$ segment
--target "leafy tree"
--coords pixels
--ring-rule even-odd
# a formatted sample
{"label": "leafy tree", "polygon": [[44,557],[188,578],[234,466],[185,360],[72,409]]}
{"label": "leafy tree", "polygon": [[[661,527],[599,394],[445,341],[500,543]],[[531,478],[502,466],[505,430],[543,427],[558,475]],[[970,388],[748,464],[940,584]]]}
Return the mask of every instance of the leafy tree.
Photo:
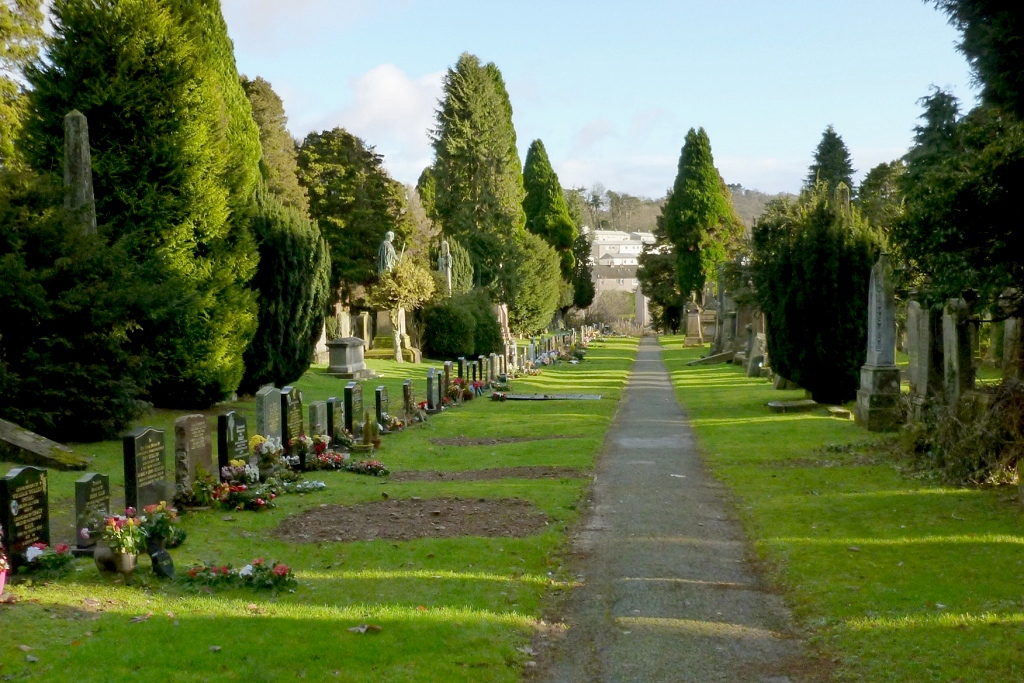
{"label": "leafy tree", "polygon": [[389,177],[383,166],[382,157],[360,139],[341,128],[307,135],[300,148],[298,157],[299,179],[308,192],[312,217],[318,221],[322,233],[329,244],[332,264],[332,289],[339,300],[349,302],[354,287],[370,285],[377,280],[377,251],[387,231],[394,231],[398,245],[410,236],[412,229],[406,210],[404,186]]}
{"label": "leafy tree", "polygon": [[686,299],[680,292],[676,255],[663,247],[652,248],[646,244],[638,260],[637,276],[642,293],[649,298],[650,310],[655,327],[674,333],[678,331]]}
{"label": "leafy tree", "polygon": [[259,129],[262,154],[260,165],[261,174],[268,190],[284,204],[304,212],[308,212],[308,200],[305,189],[298,182],[297,150],[294,140],[286,128],[287,120],[282,101],[267,81],[260,77],[251,80],[242,75],[241,83],[252,106],[252,112]]}
{"label": "leafy tree", "polygon": [[404,258],[399,260],[391,271],[383,274],[369,292],[368,301],[375,308],[389,311],[391,320],[396,363],[403,363],[400,335],[399,310],[412,311],[430,298],[434,290],[434,281],[429,270],[413,260]]}
{"label": "leafy tree", "polygon": [[925,100],[924,125],[917,127],[914,146],[906,157],[905,211],[892,227],[892,235],[913,281],[919,284],[922,298],[935,305],[970,291],[979,309],[989,309],[997,318],[1024,315],[1024,294],[1020,286],[1024,279],[1024,251],[1020,246],[1019,229],[1007,219],[1017,209],[1017,189],[1024,184],[1024,122],[990,106],[980,106],[958,121],[956,103],[950,95],[938,91]]}
{"label": "leafy tree", "polygon": [[672,245],[676,256],[676,272],[679,282],[679,291],[686,298],[695,295],[701,298],[707,279],[715,274],[719,265],[727,260],[743,231],[742,224],[732,208],[728,190],[714,165],[709,138],[702,128],[689,130],[680,157],[677,176],[658,220],[658,233],[660,238]]}
{"label": "leafy tree", "polygon": [[557,254],[541,237],[529,233],[524,237],[522,247],[518,250],[516,266],[518,278],[509,308],[509,327],[514,334],[531,334],[544,329],[549,325],[559,302],[560,262]]}
{"label": "leafy tree", "polygon": [[809,189],[814,187],[819,181],[834,189],[841,182],[852,190],[854,186],[852,179],[854,171],[849,151],[841,137],[835,131],[831,124],[825,130],[814,155],[814,160],[809,169],[808,175],[805,181],[805,187]]}
{"label": "leafy tree", "polygon": [[573,246],[578,233],[577,226],[570,216],[561,185],[551,165],[542,141],[538,139],[531,144],[526,157],[523,178],[526,195],[523,202],[527,230],[541,237],[559,254],[562,277],[567,281],[571,280],[575,261]]}
{"label": "leafy tree", "polygon": [[592,273],[593,265],[591,239],[581,231],[574,242],[573,248],[574,254],[574,265],[571,283],[573,287],[573,307],[580,309],[585,309],[593,303],[595,292]]}
{"label": "leafy tree", "polygon": [[439,242],[440,227],[427,215],[425,206],[416,187],[409,185],[404,185],[407,210],[411,230],[406,257],[413,258],[433,271],[436,267],[436,261],[432,263],[431,254],[431,247]]}
{"label": "leafy tree", "polygon": [[328,248],[315,224],[298,208],[284,205],[276,195],[265,190],[258,193],[255,210],[251,217],[251,230],[259,246],[260,266],[251,284],[259,298],[259,321],[256,333],[244,356],[246,372],[239,390],[250,394],[267,382],[282,386],[299,379],[309,366],[322,329],[329,298],[330,262]]}
{"label": "leafy tree", "polygon": [[447,71],[443,84],[444,95],[437,113],[437,126],[431,135],[436,158],[429,174],[422,178],[421,191],[426,183],[433,183],[433,199],[427,199],[428,191],[423,192],[431,216],[440,223],[445,234],[458,239],[472,256],[476,283],[489,289],[500,299],[507,299],[515,274],[510,267],[515,252],[514,246],[524,233],[525,215],[521,204],[525,194],[508,96],[498,69],[492,64],[482,65],[477,57],[464,52],[455,66]]}
{"label": "leafy tree", "polygon": [[870,272],[879,250],[877,236],[859,213],[825,183],[819,183],[796,201],[774,200],[754,225],[751,272],[758,306],[765,314],[768,349],[774,371],[808,389],[817,402],[840,403],[853,399],[858,388],[860,368],[866,357],[867,313]]}
{"label": "leafy tree", "polygon": [[[145,281],[163,288],[163,294],[139,301],[147,316],[132,338],[133,345],[151,364],[147,396],[158,405],[201,408],[223,398],[237,387],[243,373],[242,354],[256,328],[255,298],[246,285],[256,268],[257,252],[243,216],[231,220],[232,210],[245,205],[258,173],[258,132],[235,74],[226,79],[233,60],[222,51],[230,46],[215,2],[199,11],[185,4],[155,3],[150,0],[55,0],[52,13],[53,31],[46,60],[26,71],[32,89],[23,137],[27,160],[40,171],[62,176],[63,116],[76,108],[89,120],[97,216],[111,242],[121,242]],[[244,168],[251,155],[240,134],[249,131],[257,152],[250,169]],[[239,113],[232,92],[243,98]],[[210,24],[204,29],[196,23],[201,20]]]}
{"label": "leafy tree", "polygon": [[886,233],[901,211],[903,206],[901,179],[906,172],[906,166],[902,160],[896,160],[891,162],[879,164],[868,172],[861,184],[858,194],[858,202],[862,215],[870,224]]}
{"label": "leafy tree", "polygon": [[42,0],[4,0],[0,5],[0,166],[11,166],[15,152],[14,141],[18,136],[25,103],[21,88],[15,77],[21,74],[26,66],[37,56],[39,45],[44,36]]}
{"label": "leafy tree", "polygon": [[1024,40],[1024,19],[1017,4],[1003,0],[934,0],[936,6],[948,15],[951,23],[961,31],[962,39],[958,48],[966,56],[983,88],[982,95],[986,103],[1011,111],[1019,118],[1024,118],[1024,51],[1020,48]]}
{"label": "leafy tree", "polygon": [[138,278],[131,254],[122,242],[108,246],[107,226],[100,225],[99,234],[86,235],[74,218],[62,214],[63,185],[23,172],[0,171],[0,344],[0,416],[24,427],[62,441],[89,441],[115,437],[141,412],[140,393],[146,365],[131,349],[128,338],[146,321],[136,302],[154,294],[149,284]]}

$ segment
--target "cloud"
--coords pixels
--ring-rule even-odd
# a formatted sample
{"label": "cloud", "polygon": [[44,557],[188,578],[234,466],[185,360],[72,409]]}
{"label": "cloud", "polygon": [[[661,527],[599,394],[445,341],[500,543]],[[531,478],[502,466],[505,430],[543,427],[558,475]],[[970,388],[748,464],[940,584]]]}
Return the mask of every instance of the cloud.
{"label": "cloud", "polygon": [[326,129],[341,126],[375,147],[383,155],[386,168],[396,179],[406,183],[415,183],[420,173],[433,159],[428,132],[435,124],[435,110],[442,91],[443,70],[413,79],[393,64],[383,64],[349,80],[353,99],[341,110],[323,117],[313,129]]}
{"label": "cloud", "polygon": [[610,136],[614,133],[614,129],[608,119],[602,118],[593,119],[585,124],[575,137],[570,155],[572,157],[585,153],[602,140]]}
{"label": "cloud", "polygon": [[254,0],[222,0],[222,10],[232,38],[240,48],[273,55],[297,45],[309,44],[326,31],[337,33],[355,24],[379,9],[372,0]]}
{"label": "cloud", "polygon": [[652,131],[655,126],[667,118],[664,111],[658,108],[653,108],[641,111],[634,114],[631,120],[629,128],[629,137],[635,140],[640,140],[646,138]]}

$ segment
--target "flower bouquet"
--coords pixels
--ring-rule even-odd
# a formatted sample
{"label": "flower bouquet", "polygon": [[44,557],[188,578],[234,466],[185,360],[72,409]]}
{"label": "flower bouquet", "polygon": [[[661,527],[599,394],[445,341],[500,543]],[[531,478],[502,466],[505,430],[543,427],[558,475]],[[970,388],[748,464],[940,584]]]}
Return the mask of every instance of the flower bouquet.
{"label": "flower bouquet", "polygon": [[330,470],[334,470],[343,469],[345,463],[349,458],[348,453],[340,453],[333,451],[327,451],[318,455],[308,463],[313,469]]}
{"label": "flower bouquet", "polygon": [[0,545],[0,595],[2,595],[6,581],[7,574],[11,569],[10,562],[2,545]]}
{"label": "flower bouquet", "polygon": [[274,501],[276,494],[269,487],[261,486],[251,487],[245,484],[222,483],[215,491],[215,499],[226,508],[239,511],[244,510],[259,511],[264,509],[276,507]]}
{"label": "flower bouquet", "polygon": [[496,391],[491,394],[491,399],[494,401],[505,401],[507,397],[507,393],[501,392]]}
{"label": "flower bouquet", "polygon": [[289,566],[283,563],[267,562],[261,557],[239,569],[235,569],[229,564],[216,565],[199,562],[189,567],[183,578],[186,585],[214,588],[230,587],[240,585],[257,590],[293,591],[298,585],[293,573]]}
{"label": "flower bouquet", "polygon": [[283,453],[283,447],[279,438],[268,438],[258,434],[252,437],[249,442],[250,451],[257,460],[256,464],[261,470],[266,469],[271,469],[280,464],[280,459]]}
{"label": "flower bouquet", "polygon": [[128,507],[125,515],[113,515],[106,518],[103,534],[103,539],[114,554],[137,555],[145,549],[147,533],[143,525],[143,520],[138,517],[134,508]]}
{"label": "flower bouquet", "polygon": [[177,510],[168,507],[165,501],[161,501],[158,505],[145,506],[142,526],[147,536],[148,548],[151,554],[157,550],[178,547],[185,540],[185,531],[179,527]]}
{"label": "flower bouquet", "polygon": [[363,460],[356,462],[349,462],[343,469],[353,473],[374,476],[386,476],[390,474],[389,469],[381,462],[377,460]]}
{"label": "flower bouquet", "polygon": [[69,546],[65,544],[57,544],[51,548],[46,543],[35,543],[26,548],[25,557],[28,566],[18,570],[37,572],[51,576],[57,576],[66,572],[74,562],[74,558],[70,551]]}
{"label": "flower bouquet", "polygon": [[327,489],[325,482],[318,480],[304,480],[293,483],[285,482],[281,484],[281,492],[292,494],[305,494]]}

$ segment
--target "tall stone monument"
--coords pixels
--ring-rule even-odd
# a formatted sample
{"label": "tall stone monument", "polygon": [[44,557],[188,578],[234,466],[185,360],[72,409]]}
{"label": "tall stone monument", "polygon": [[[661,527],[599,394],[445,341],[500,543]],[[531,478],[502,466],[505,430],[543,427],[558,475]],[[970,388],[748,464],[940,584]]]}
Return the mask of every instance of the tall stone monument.
{"label": "tall stone monument", "polygon": [[944,309],[942,319],[943,353],[945,397],[947,405],[952,406],[956,404],[964,393],[974,389],[975,381],[975,369],[973,361],[973,347],[971,338],[968,306],[963,299],[951,299]]}
{"label": "tall stone monument", "polygon": [[896,331],[895,314],[895,297],[891,266],[888,254],[883,252],[871,272],[869,289],[867,361],[861,368],[861,387],[858,391],[855,415],[856,422],[870,431],[889,431],[898,428],[901,416],[900,399],[900,373],[895,364]]}
{"label": "tall stone monument", "polygon": [[941,315],[921,305],[917,301],[912,299],[907,304],[906,338],[909,361],[909,380],[913,419],[918,420],[922,419],[926,406],[943,392],[942,340]]}
{"label": "tall stone monument", "polygon": [[65,209],[76,213],[87,234],[95,234],[97,230],[97,221],[95,207],[89,138],[87,119],[80,111],[73,110],[64,117],[65,140],[64,145],[64,163]]}

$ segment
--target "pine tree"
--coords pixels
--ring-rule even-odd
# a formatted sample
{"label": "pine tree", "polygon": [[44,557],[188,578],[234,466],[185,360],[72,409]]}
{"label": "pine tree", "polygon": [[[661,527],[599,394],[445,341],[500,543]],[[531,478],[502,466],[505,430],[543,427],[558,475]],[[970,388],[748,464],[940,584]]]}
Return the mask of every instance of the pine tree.
{"label": "pine tree", "polygon": [[468,251],[454,238],[448,238],[449,248],[452,259],[452,291],[453,295],[468,293],[473,287],[474,276],[472,260]]}
{"label": "pine tree", "polygon": [[527,230],[541,237],[559,254],[562,277],[568,282],[572,280],[575,261],[573,246],[578,233],[576,225],[571,218],[559,180],[551,165],[542,141],[538,139],[532,143],[527,153],[523,176],[526,195],[523,203]]}
{"label": "pine tree", "polygon": [[251,80],[244,76],[240,80],[252,107],[253,116],[259,128],[262,153],[260,170],[267,189],[284,204],[308,213],[308,198],[305,190],[298,181],[297,151],[295,142],[286,128],[287,117],[281,100],[269,82],[260,77]]}
{"label": "pine tree", "polygon": [[396,245],[401,245],[413,231],[405,210],[405,187],[389,177],[383,166],[382,157],[360,139],[340,128],[320,133],[309,133],[300,147],[298,160],[300,181],[308,192],[311,216],[318,221],[322,233],[330,248],[332,267],[332,291],[337,299],[348,303],[354,287],[372,284],[377,278],[376,254],[386,232],[394,231]]}
{"label": "pine tree", "polygon": [[299,379],[309,366],[323,326],[330,295],[330,259],[328,249],[315,223],[297,208],[284,205],[278,197],[267,190],[257,193],[256,208],[251,217],[251,230],[259,245],[260,267],[251,285],[259,297],[259,321],[256,333],[244,356],[246,374],[239,388],[241,392],[252,393],[267,382],[282,386]]}
{"label": "pine tree", "polygon": [[0,167],[10,167],[14,162],[14,142],[20,134],[21,119],[24,114],[25,98],[15,77],[22,74],[24,69],[37,56],[39,45],[44,36],[42,0],[8,0],[0,4]]}
{"label": "pine tree", "polygon": [[812,188],[819,182],[825,183],[829,187],[835,189],[841,181],[850,189],[854,188],[852,177],[855,171],[852,165],[852,160],[848,149],[842,139],[835,131],[831,124],[825,130],[821,140],[815,152],[814,161],[810,167],[805,182],[805,188]]}
{"label": "pine tree", "polygon": [[676,267],[680,293],[685,299],[693,295],[702,297],[706,281],[715,274],[717,267],[727,260],[742,232],[742,224],[733,210],[728,190],[715,167],[707,134],[702,127],[698,130],[690,129],[681,152],[676,179],[657,220],[659,238],[671,244],[676,255]]}
{"label": "pine tree", "polygon": [[465,52],[444,77],[444,96],[437,114],[437,127],[432,133],[435,161],[428,177],[434,185],[433,201],[429,201],[424,191],[424,201],[432,205],[432,217],[439,221],[445,234],[457,238],[471,253],[477,284],[488,288],[499,299],[506,299],[515,275],[509,268],[514,257],[514,244],[523,238],[525,219],[522,206],[524,194],[521,166],[516,148],[511,105],[499,71],[494,64],[482,65],[477,57]]}
{"label": "pine tree", "polygon": [[546,328],[551,322],[559,302],[560,262],[558,255],[541,237],[529,233],[524,237],[522,246],[518,250],[516,269],[518,275],[515,288],[509,304],[509,325],[512,332],[518,334],[532,334]]}
{"label": "pine tree", "polygon": [[[26,72],[32,89],[23,142],[29,162],[38,170],[61,176],[64,134],[61,121],[68,110],[79,109],[89,121],[97,215],[110,240],[125,242],[144,281],[162,286],[164,294],[141,301],[148,317],[131,339],[151,365],[148,397],[157,404],[180,407],[207,406],[234,391],[243,375],[242,354],[256,327],[255,299],[246,285],[255,270],[258,254],[243,217],[231,217],[248,203],[258,174],[258,132],[236,76],[226,76],[234,61],[224,50],[231,48],[216,3],[208,3],[194,16],[219,17],[204,30],[182,7],[145,0],[56,0],[53,5],[53,35],[46,61]],[[233,93],[242,98],[243,107],[234,107]],[[254,158],[248,141],[257,146]]]}

